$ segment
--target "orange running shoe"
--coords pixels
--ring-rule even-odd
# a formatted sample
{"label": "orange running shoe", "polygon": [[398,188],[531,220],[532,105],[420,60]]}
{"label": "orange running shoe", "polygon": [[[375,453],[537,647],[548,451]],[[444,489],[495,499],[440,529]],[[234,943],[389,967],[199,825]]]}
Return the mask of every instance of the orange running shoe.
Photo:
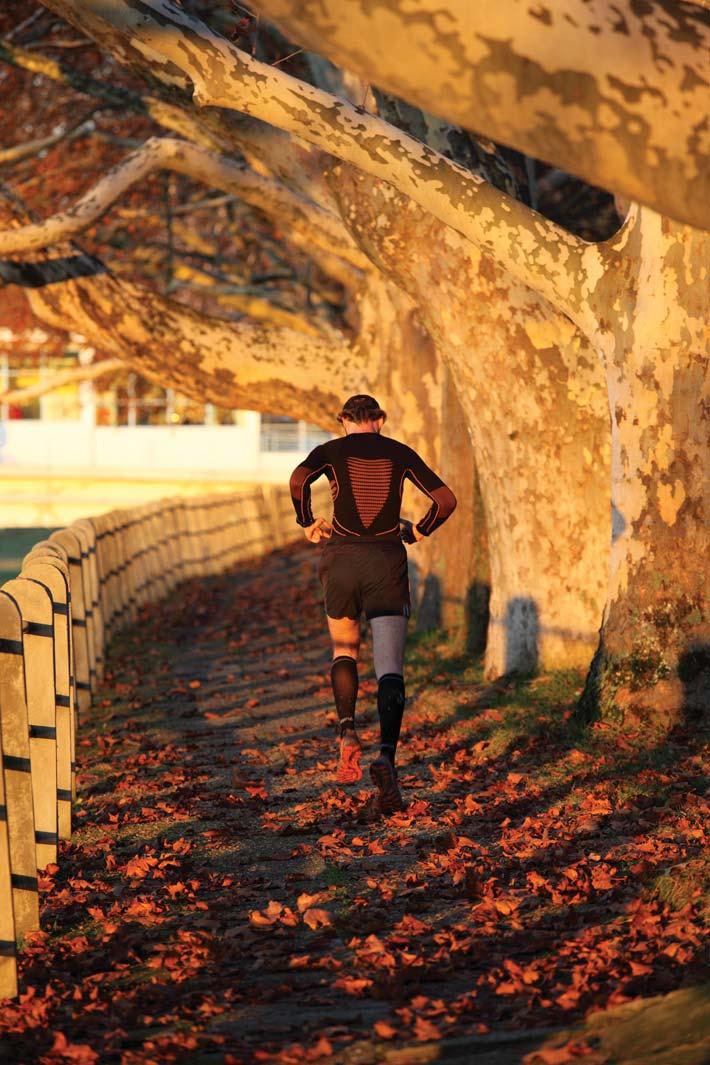
{"label": "orange running shoe", "polygon": [[349,732],[339,740],[339,759],[336,777],[337,784],[353,784],[362,778],[361,758],[362,750],[360,742],[355,732]]}
{"label": "orange running shoe", "polygon": [[370,776],[377,789],[377,797],[380,812],[385,815],[402,811],[406,808],[399,788],[396,769],[390,760],[386,756],[381,756],[370,765]]}

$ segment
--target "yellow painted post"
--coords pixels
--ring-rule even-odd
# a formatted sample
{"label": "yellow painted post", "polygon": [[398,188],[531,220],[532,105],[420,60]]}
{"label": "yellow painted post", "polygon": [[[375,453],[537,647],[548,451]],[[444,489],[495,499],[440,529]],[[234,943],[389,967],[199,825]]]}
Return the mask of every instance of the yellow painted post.
{"label": "yellow painted post", "polygon": [[153,518],[153,526],[158,546],[161,571],[161,594],[164,598],[174,588],[174,553],[173,538],[174,528],[172,502],[168,497],[156,502]]}
{"label": "yellow painted post", "polygon": [[55,705],[57,744],[57,805],[58,839],[71,839],[71,821],[75,756],[74,713],[71,666],[70,611],[68,576],[59,567],[63,564],[54,558],[33,552],[23,562],[22,576],[37,582],[47,588],[52,598],[54,624],[54,653]]}
{"label": "yellow painted post", "polygon": [[278,512],[276,499],[274,493],[274,486],[266,485],[261,488],[262,502],[262,512],[264,516],[264,523],[269,545],[269,549],[274,549],[283,545],[283,536],[278,518]]}
{"label": "yellow painted post", "polygon": [[144,579],[144,571],[142,555],[142,543],[140,537],[138,508],[132,508],[127,512],[128,518],[128,547],[130,560],[128,570],[130,581],[131,609],[131,620],[137,620],[138,611],[141,604]]}
{"label": "yellow painted post", "polygon": [[182,575],[186,579],[191,579],[197,576],[199,572],[199,561],[201,552],[199,523],[197,513],[197,506],[194,499],[186,499],[184,503],[185,527],[187,542],[187,551]]}
{"label": "yellow painted post", "polygon": [[83,572],[81,562],[81,545],[75,535],[68,530],[61,530],[51,535],[50,540],[64,550],[69,569],[72,615],[72,658],[74,669],[74,681],[78,713],[86,712],[91,707],[91,672],[83,582]]}
{"label": "yellow painted post", "polygon": [[54,659],[54,627],[51,595],[45,586],[20,576],[3,584],[3,593],[12,598],[21,614],[24,650],[26,703],[29,728],[29,740],[32,788],[35,822],[36,864],[38,869],[43,869],[57,858],[57,748]]}
{"label": "yellow painted post", "polygon": [[262,537],[262,523],[260,503],[261,499],[260,492],[252,491],[244,495],[244,522],[241,533],[244,537],[243,548],[243,558],[252,558],[261,554],[263,550]]}
{"label": "yellow painted post", "polygon": [[124,615],[124,624],[136,621],[138,608],[137,594],[139,582],[139,565],[134,514],[133,510],[128,509],[123,512],[125,561],[126,589],[128,597],[128,603]]}
{"label": "yellow painted post", "polygon": [[126,511],[122,510],[114,510],[111,515],[114,523],[115,559],[116,606],[112,624],[113,632],[122,629],[128,617],[130,605],[128,570],[127,533]]}
{"label": "yellow painted post", "polygon": [[16,952],[16,935],[10,862],[10,857],[7,812],[2,755],[2,732],[0,726],[0,1000],[14,997],[18,994]]}
{"label": "yellow painted post", "polygon": [[232,565],[237,565],[243,557],[244,552],[243,548],[245,516],[244,501],[245,492],[235,493],[230,521],[231,525],[231,533],[233,542],[232,559]]}
{"label": "yellow painted post", "polygon": [[168,537],[169,531],[167,525],[164,507],[165,500],[152,505],[150,514],[149,527],[150,535],[155,546],[156,584],[154,595],[154,602],[166,597],[170,590],[170,576],[171,562]]}
{"label": "yellow painted post", "polygon": [[164,598],[168,591],[167,578],[167,555],[163,530],[161,529],[159,516],[160,508],[160,503],[149,504],[146,526],[152,547],[153,582],[152,591],[152,601],[156,602]]}
{"label": "yellow painted post", "polygon": [[136,526],[139,548],[140,568],[141,572],[139,601],[140,605],[151,602],[154,590],[155,581],[154,560],[155,547],[150,538],[148,525],[149,511],[148,505],[144,505],[136,510]]}
{"label": "yellow painted post", "polygon": [[100,577],[97,553],[97,536],[96,529],[92,521],[88,519],[82,519],[73,523],[72,528],[77,528],[84,534],[88,542],[88,560],[89,584],[95,647],[96,673],[96,679],[97,683],[103,679],[104,671],[104,646],[105,642]]}
{"label": "yellow painted post", "polygon": [[148,509],[145,505],[135,509],[135,531],[137,550],[137,571],[138,575],[137,604],[141,606],[151,601],[154,587],[154,546],[150,539],[147,523],[148,515]]}
{"label": "yellow painted post", "polygon": [[228,497],[223,495],[219,500],[217,508],[216,547],[215,568],[214,572],[221,573],[228,569],[229,559],[229,506]]}
{"label": "yellow painted post", "polygon": [[26,704],[22,628],[21,615],[14,601],[0,589],[0,720],[6,805],[15,927],[17,936],[39,928],[39,908],[35,840],[35,830],[27,708]]}
{"label": "yellow painted post", "polygon": [[215,562],[217,553],[216,538],[217,512],[218,502],[215,495],[202,498],[201,517],[203,541],[203,566],[202,571],[203,575],[212,575],[215,571]]}
{"label": "yellow painted post", "polygon": [[84,612],[89,660],[89,677],[90,689],[92,693],[96,690],[97,684],[96,664],[97,660],[97,636],[93,610],[93,599],[92,578],[90,562],[89,541],[85,530],[75,523],[63,531],[73,535],[79,546],[79,554],[81,570],[81,593],[83,597]]}
{"label": "yellow painted post", "polygon": [[119,628],[122,604],[121,556],[120,527],[120,520],[115,510],[103,516],[110,528],[108,543],[109,571],[108,571],[109,629],[111,635]]}
{"label": "yellow painted post", "polygon": [[188,526],[187,503],[185,499],[180,498],[176,500],[175,511],[177,530],[178,559],[177,566],[177,583],[189,578],[190,547],[190,538]]}
{"label": "yellow painted post", "polygon": [[[62,709],[58,715],[58,740],[65,735],[65,727],[69,728],[69,753],[70,789],[71,793],[68,802],[76,798],[76,737],[78,713],[73,641],[72,636],[72,612],[69,567],[65,560],[47,552],[45,547],[39,544],[23,559],[23,569],[29,565],[40,564],[49,566],[60,573],[66,592],[66,611],[60,604],[62,600],[60,592],[56,601],[55,619],[55,675],[57,686],[58,698],[57,707]],[[58,651],[58,638],[62,645],[66,640],[68,668],[68,678],[64,676],[63,656]],[[53,552],[60,551],[56,544],[51,544]],[[58,787],[64,788],[65,784],[58,783]],[[62,835],[60,829],[60,838],[66,838]],[[65,781],[65,775],[60,778]]]}
{"label": "yellow painted post", "polygon": [[95,550],[94,555],[96,565],[97,603],[97,609],[100,615],[101,635],[101,659],[102,673],[99,679],[103,678],[104,657],[109,635],[108,629],[110,616],[109,595],[109,584],[110,556],[109,549],[110,527],[104,514],[87,519],[93,529]]}

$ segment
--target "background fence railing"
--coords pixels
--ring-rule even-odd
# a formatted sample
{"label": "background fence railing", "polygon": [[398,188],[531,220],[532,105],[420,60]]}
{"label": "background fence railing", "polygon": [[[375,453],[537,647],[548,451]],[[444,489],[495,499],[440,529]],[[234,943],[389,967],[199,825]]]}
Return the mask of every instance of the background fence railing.
{"label": "background fence railing", "polygon": [[103,677],[105,647],[113,634],[137,620],[141,606],[164,598],[183,580],[222,573],[241,561],[257,557],[292,540],[298,534],[287,490],[269,486],[254,490],[192,498],[171,498],[78,521],[35,544],[23,561],[20,575],[0,586],[0,999],[17,995],[17,942],[27,933],[41,927],[37,872],[57,860],[59,841],[71,838],[72,802],[76,795],[76,736],[90,711],[93,696]]}

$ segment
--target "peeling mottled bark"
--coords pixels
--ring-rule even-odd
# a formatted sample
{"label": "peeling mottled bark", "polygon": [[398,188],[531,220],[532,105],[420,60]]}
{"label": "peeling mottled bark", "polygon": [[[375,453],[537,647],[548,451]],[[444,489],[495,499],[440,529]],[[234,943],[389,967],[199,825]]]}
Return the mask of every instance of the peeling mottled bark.
{"label": "peeling mottled bark", "polygon": [[[403,440],[415,449],[432,467],[440,471],[459,499],[456,516],[433,536],[410,548],[410,569],[418,628],[443,627],[457,640],[463,636],[466,622],[475,620],[466,616],[471,585],[478,579],[487,580],[487,545],[485,524],[472,496],[475,480],[473,452],[470,436],[449,375],[429,332],[424,328],[422,310],[398,285],[376,273],[369,275],[359,295],[360,343],[377,358],[374,394],[388,412],[384,433]],[[404,513],[418,521],[426,504],[421,494],[407,484],[404,499]],[[481,651],[485,645],[485,628],[478,625],[476,650]],[[486,614],[487,600],[484,593],[481,610]]]}
{"label": "peeling mottled bark", "polygon": [[109,7],[101,0],[43,0],[46,6],[75,24],[124,63],[148,69],[166,82],[193,87],[195,100],[203,106],[233,108],[282,129],[374,176],[385,179],[435,217],[481,247],[514,276],[529,285],[574,317],[579,312],[581,265],[585,244],[566,230],[499,191],[479,177],[386,122],[341,99],[257,61],[192,16],[164,0],[115,0]]}
{"label": "peeling mottled bark", "polygon": [[333,173],[332,184],[356,239],[378,267],[407,291],[417,304],[421,318],[455,378],[472,437],[488,521],[492,591],[486,669],[489,676],[536,668],[587,667],[593,654],[604,603],[609,539],[609,428],[602,369],[592,349],[571,323],[528,289],[510,279],[497,265],[386,185],[342,166]]}
{"label": "peeling mottled bark", "polygon": [[[322,153],[330,152],[370,176],[360,190],[339,188],[345,169],[330,186],[343,203],[343,218],[368,254],[418,305],[423,323],[457,379],[477,452],[490,527],[493,588],[489,670],[580,663],[588,657],[599,608],[600,566],[606,556],[606,429],[599,375],[588,343],[604,360],[613,427],[613,480],[617,525],[602,643],[586,698],[608,714],[648,713],[655,704],[670,720],[706,699],[707,613],[699,592],[698,559],[707,555],[707,504],[699,484],[707,484],[708,447],[706,386],[707,236],[645,210],[633,212],[615,241],[589,246],[383,120],[253,59],[167,0],[45,0],[46,6],[72,20],[122,61],[196,96],[209,124],[211,108],[235,108],[252,117],[232,119],[252,141],[255,161],[294,186],[323,190]],[[542,135],[529,110],[548,100],[545,135],[560,145],[562,165],[603,182],[684,218],[703,219],[708,198],[700,192],[700,126],[706,110],[692,102],[707,87],[697,67],[702,14],[696,5],[628,3],[635,20],[629,30],[626,7],[607,7],[628,29],[609,27],[606,0],[564,0],[564,11],[524,8],[519,24],[510,20],[511,0],[504,0],[489,16],[500,63],[492,66],[501,125],[492,134],[505,141],[509,122]],[[405,0],[352,1],[350,14],[402,11],[440,38],[447,10],[464,10],[453,0],[432,22],[429,0],[423,0],[423,23]],[[476,80],[482,60],[451,34],[458,84]],[[590,64],[600,75],[580,102],[566,98]],[[360,54],[364,76],[377,81],[377,49]],[[516,55],[497,46],[500,26],[523,43]],[[92,298],[103,298],[107,278],[73,280],[70,286],[92,285]],[[378,371],[368,362],[346,379],[378,382]],[[537,89],[518,100],[519,79],[533,72]],[[435,77],[422,89],[420,68],[410,71],[431,108]],[[195,369],[200,389],[213,386],[201,363]],[[320,149],[291,146],[284,130]],[[250,125],[255,118],[280,128],[270,133]],[[614,141],[614,113],[628,118]],[[365,343],[354,361],[378,357]],[[544,53],[549,83],[534,70]],[[226,112],[215,110],[215,122],[224,129]],[[112,339],[117,325],[102,308]],[[247,343],[247,367],[259,344]],[[551,58],[556,40],[571,42]],[[481,44],[477,30],[469,42],[474,51]],[[571,77],[565,87],[559,62]]]}
{"label": "peeling mottled bark", "polygon": [[228,407],[275,411],[300,419],[306,410],[311,421],[331,427],[333,412],[340,407],[343,388],[358,391],[363,379],[369,379],[370,368],[344,339],[339,345],[334,338],[310,337],[292,330],[241,322],[227,322],[201,315],[178,303],[107,274],[34,289],[29,295],[30,306],[39,319],[57,328],[81,333],[101,351],[117,357],[147,378],[196,399]]}
{"label": "peeling mottled bark", "polygon": [[382,0],[375,4],[362,0],[257,0],[255,7],[297,41],[374,84],[448,120],[509,145],[696,226],[709,226],[707,172],[708,53],[710,49],[710,19],[698,5],[668,0],[640,3],[635,0],[568,0],[532,3],[527,0],[496,0],[495,4],[468,0]]}
{"label": "peeling mottled bark", "polygon": [[101,218],[125,192],[154,172],[165,169],[191,177],[235,196],[275,218],[296,244],[325,251],[329,256],[341,259],[338,279],[351,285],[357,282],[357,271],[365,267],[366,261],[344,232],[341,222],[316,204],[310,203],[274,180],[261,176],[231,160],[185,141],[153,137],[111,169],[71,207],[40,222],[0,231],[0,254],[7,255],[45,248],[78,235]]}
{"label": "peeling mottled bark", "polygon": [[710,709],[710,619],[707,599],[710,550],[710,345],[709,234],[668,221],[648,209],[633,208],[621,233],[605,248],[606,274],[595,295],[600,326],[595,341],[605,360],[612,425],[612,469],[613,539],[608,598],[600,646],[582,703],[587,713],[642,722],[651,718],[669,723]]}

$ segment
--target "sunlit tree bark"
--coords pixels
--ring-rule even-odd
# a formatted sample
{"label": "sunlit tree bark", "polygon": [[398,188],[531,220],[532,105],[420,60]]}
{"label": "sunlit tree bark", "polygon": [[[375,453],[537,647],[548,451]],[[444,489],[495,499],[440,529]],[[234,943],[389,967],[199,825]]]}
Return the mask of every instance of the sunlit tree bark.
{"label": "sunlit tree bark", "polygon": [[537,668],[586,667],[592,658],[602,614],[608,564],[609,522],[609,426],[602,368],[588,342],[558,311],[509,276],[480,252],[384,183],[370,180],[350,168],[337,166],[331,180],[353,233],[381,270],[406,289],[418,306],[420,315],[457,384],[458,395],[472,435],[487,516],[492,588],[486,670],[489,676]]}
{"label": "sunlit tree bark", "polygon": [[[652,553],[658,566],[655,581],[670,589],[684,541],[698,543],[703,516],[695,468],[705,466],[707,451],[707,409],[697,405],[698,383],[705,380],[706,366],[700,354],[698,322],[707,312],[693,274],[706,251],[706,236],[645,211],[635,216],[642,221],[625,226],[623,239],[604,245],[589,245],[378,117],[257,61],[166,0],[117,0],[110,7],[96,0],[46,0],[46,5],[75,23],[120,59],[192,94],[202,108],[233,109],[268,123],[344,160],[374,178],[383,178],[431,216],[471,242],[512,277],[569,317],[604,360],[613,419],[614,506],[625,525],[611,558],[611,594],[603,634],[603,646],[586,699],[609,713],[647,713],[658,702],[669,720],[680,713],[706,681],[709,665],[702,644],[707,615],[702,602],[688,612],[685,635],[667,641],[668,624],[658,612],[648,614],[644,582],[634,576]],[[655,147],[657,172],[673,174],[671,183],[682,191],[671,200],[665,183],[649,192],[648,168],[629,151],[621,163],[606,149],[614,174],[646,174],[645,197],[669,214],[699,220],[695,175],[697,129],[683,115],[697,88],[699,9],[676,4],[678,19],[661,3],[662,18],[636,5],[635,14],[647,19],[650,49],[667,44],[670,70],[660,88],[648,77],[643,106],[660,91],[665,112],[684,128],[678,142],[691,165],[679,172],[673,155],[661,152],[654,118],[647,109],[648,128],[635,129],[640,117],[629,115],[628,132]],[[636,103],[624,80],[628,66],[606,30],[594,50],[563,26],[564,62],[584,51],[607,78],[616,77],[630,107]],[[649,387],[657,395],[651,411],[681,427],[664,435],[663,465],[650,457],[658,427],[652,416],[628,448],[626,434],[646,417],[637,408]],[[656,496],[659,521],[678,528],[670,540],[652,530],[661,525],[624,517],[639,514],[637,477],[646,478],[648,498]],[[663,669],[642,671],[626,684],[623,660],[631,664],[664,639],[670,646]],[[615,616],[644,617],[641,628],[629,628],[613,669],[603,667],[616,654],[608,639],[615,633]],[[515,84],[522,67],[510,56],[497,77]],[[684,587],[698,587],[699,562],[696,555],[687,562]],[[542,41],[552,42],[560,24],[552,16],[552,31],[537,17]],[[563,123],[572,110],[557,107],[564,85],[550,98]],[[608,184],[641,197],[638,187],[610,178]],[[576,160],[585,142],[576,135],[567,141]],[[503,122],[510,113],[512,97],[503,88]],[[685,646],[689,639],[694,673],[690,685]],[[367,77],[377,78],[376,62],[368,56]],[[688,60],[681,84],[676,76],[684,54]],[[673,521],[673,508],[680,497],[684,500]],[[522,58],[539,59],[533,47]],[[631,62],[649,58],[637,50]],[[670,370],[678,388],[667,385]],[[304,173],[313,155],[305,152]],[[655,551],[656,540],[669,550]]]}
{"label": "sunlit tree bark", "polygon": [[710,628],[707,569],[710,552],[710,332],[710,299],[707,270],[710,253],[710,235],[663,218],[647,208],[633,208],[621,232],[602,249],[605,270],[594,296],[599,326],[593,342],[604,358],[612,423],[612,474],[613,540],[609,590],[602,636],[582,704],[588,712],[645,721],[650,715],[664,722],[675,722],[681,710],[695,715],[710,708]]}
{"label": "sunlit tree bark", "polygon": [[255,7],[295,40],[392,93],[464,127],[493,138],[699,227],[710,224],[706,165],[708,54],[710,47],[710,15],[703,5],[666,0],[640,4],[631,0],[569,0],[535,3],[519,0],[485,3],[478,0],[380,0],[376,5],[363,0],[327,0],[315,3],[298,0],[256,0]]}

